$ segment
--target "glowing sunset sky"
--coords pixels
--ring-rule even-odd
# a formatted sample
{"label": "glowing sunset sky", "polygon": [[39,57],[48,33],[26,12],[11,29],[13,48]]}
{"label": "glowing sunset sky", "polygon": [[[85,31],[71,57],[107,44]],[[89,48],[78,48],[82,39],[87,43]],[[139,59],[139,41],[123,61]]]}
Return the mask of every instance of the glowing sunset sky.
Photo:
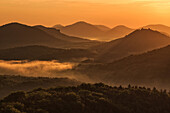
{"label": "glowing sunset sky", "polygon": [[95,24],[103,24],[111,27],[122,24],[125,25],[132,27],[137,27],[149,24],[162,24],[169,25],[170,27],[170,0],[0,0],[0,25],[11,22],[15,21],[31,25],[40,24],[47,26],[51,26],[57,24],[62,24],[64,25],[71,24],[77,21],[86,21]]}

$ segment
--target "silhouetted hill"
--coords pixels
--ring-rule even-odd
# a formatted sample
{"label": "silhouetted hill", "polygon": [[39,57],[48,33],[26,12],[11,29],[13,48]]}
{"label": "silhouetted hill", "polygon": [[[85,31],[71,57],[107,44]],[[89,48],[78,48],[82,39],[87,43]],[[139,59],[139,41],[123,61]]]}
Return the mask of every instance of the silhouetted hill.
{"label": "silhouetted hill", "polygon": [[94,64],[88,65],[82,64],[75,68],[75,71],[83,74],[87,74],[90,77],[95,81],[100,81],[116,85],[122,84],[123,85],[131,84],[134,85],[139,85],[152,87],[155,86],[159,88],[163,88],[170,89],[170,46],[168,46],[163,48],[151,51],[150,52],[139,55],[132,55],[128,57],[122,59],[108,64]]}
{"label": "silhouetted hill", "polygon": [[63,61],[72,61],[76,60],[79,61],[80,59],[91,58],[95,57],[96,55],[97,54],[88,50],[82,49],[61,49],[51,48],[43,46],[38,46],[34,45],[36,46],[32,46],[20,47],[12,48],[8,49],[0,50],[0,59],[3,60],[58,60],[62,62]]}
{"label": "silhouetted hill", "polygon": [[104,25],[95,25],[96,27],[103,31],[108,31],[112,29]]}
{"label": "silhouetted hill", "polygon": [[120,86],[121,87],[114,87],[102,84],[101,82],[96,84],[83,84],[76,87],[65,87],[46,89],[36,89],[32,91],[28,92],[24,92],[22,91],[13,93],[8,96],[0,101],[0,112],[5,113],[22,113],[20,112],[27,113],[69,113],[170,113],[170,96],[165,90],[159,91],[155,88],[152,89],[143,87],[137,87],[130,86],[125,88]]}
{"label": "silhouetted hill", "polygon": [[61,31],[54,28],[49,28],[39,25],[37,26],[35,26],[35,27],[40,29],[44,31],[50,35],[51,35],[57,38],[58,39],[71,42],[81,42],[79,43],[84,42],[93,42],[90,40],[76,37],[68,36],[60,32]]}
{"label": "silhouetted hill", "polygon": [[63,25],[59,24],[55,25],[51,28],[59,29],[58,30],[64,27]]}
{"label": "silhouetted hill", "polygon": [[122,37],[126,35],[127,35],[133,31],[134,30],[125,26],[118,26],[112,29],[108,28],[107,26],[101,25],[95,25],[85,22],[81,21],[76,23],[75,23],[71,25],[66,26],[60,29],[62,33],[72,36],[81,37],[90,39],[94,39],[104,41],[112,40],[118,38]]}
{"label": "silhouetted hill", "polygon": [[39,29],[32,27],[17,23],[11,23],[0,27],[0,48],[8,48],[20,46],[33,45],[43,45],[52,47],[56,47],[63,46],[61,45],[68,43],[62,40],[57,39],[54,37],[50,35]]}
{"label": "silhouetted hill", "polygon": [[23,91],[27,91],[32,90],[36,88],[49,88],[59,86],[73,86],[78,85],[81,83],[79,82],[78,81],[65,78],[55,78],[39,77],[30,77],[16,76],[4,75],[0,75],[0,100],[3,96],[4,97],[8,95],[13,92],[23,90]]}
{"label": "silhouetted hill", "polygon": [[156,24],[154,25],[149,25],[142,27],[145,28],[149,28],[155,30],[156,30],[170,36],[170,27],[165,25],[160,24]]}
{"label": "silhouetted hill", "polygon": [[118,39],[116,38],[121,38],[129,34],[135,30],[130,28],[129,28],[123,25],[118,25],[120,26],[117,26],[108,31],[103,35],[106,37],[108,37],[108,39],[112,39],[113,38]]}
{"label": "silhouetted hill", "polygon": [[[56,25],[56,28],[55,26],[52,28],[61,29],[61,30],[62,33],[73,36],[86,38],[90,39],[94,39],[104,41],[108,41],[123,37],[129,34],[135,30],[135,29],[130,28],[123,25],[119,25],[111,29],[109,27],[102,25],[95,25],[85,22],[82,21],[75,23],[71,25],[66,26]],[[154,25],[149,25],[141,27],[140,29],[143,28],[147,29],[150,28],[150,29],[158,31],[169,36],[170,36],[170,27],[165,25],[159,24],[152,24]]]}
{"label": "silhouetted hill", "polygon": [[150,30],[152,29],[140,29],[142,30],[137,30],[128,35],[123,38],[111,41],[112,42],[105,43],[95,47],[93,48],[96,49],[99,53],[100,54],[99,57],[95,60],[99,61],[104,62],[111,62],[124,57],[128,56],[132,54],[137,54],[141,53],[158,48],[163,47],[170,44],[170,37],[169,37],[165,35],[160,33],[161,32]]}
{"label": "silhouetted hill", "polygon": [[[17,47],[21,46],[36,45],[40,45],[52,47],[71,48],[87,48],[90,46],[92,46],[98,44],[98,42],[94,41],[86,40],[86,41],[83,39],[81,39],[85,41],[81,43],[79,42],[76,42],[78,43],[71,41],[73,42],[69,41],[73,39],[82,40],[79,38],[75,38],[64,35],[55,29],[48,29],[44,27],[45,30],[44,31],[35,27],[33,27],[25,25],[18,23],[11,23],[0,27],[0,49],[7,48]],[[64,39],[61,38],[65,37],[64,38]],[[65,39],[67,38],[68,40]],[[45,31],[46,29],[46,33]],[[61,36],[63,37],[60,37]],[[59,38],[56,38],[57,37]]]}
{"label": "silhouetted hill", "polygon": [[72,36],[83,37],[96,37],[101,35],[102,31],[102,30],[95,26],[91,24],[81,21],[76,23],[75,23],[71,25],[65,26],[64,28],[60,29],[62,33]]}

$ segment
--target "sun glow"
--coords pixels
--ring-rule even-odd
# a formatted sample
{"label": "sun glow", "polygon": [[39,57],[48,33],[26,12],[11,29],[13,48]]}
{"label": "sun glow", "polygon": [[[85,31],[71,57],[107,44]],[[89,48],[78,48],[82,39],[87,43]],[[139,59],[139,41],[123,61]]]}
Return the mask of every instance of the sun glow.
{"label": "sun glow", "polygon": [[1,25],[12,21],[16,21],[31,25],[38,24],[43,24],[47,26],[52,26],[58,23],[66,25],[81,20],[96,24],[104,24],[109,26],[112,27],[119,24],[127,25],[131,27],[137,27],[145,25],[150,23],[155,24],[163,24],[170,25],[170,21],[169,23],[170,17],[170,0],[92,0],[94,1],[88,0],[1,0],[0,3],[0,15],[1,13],[0,19],[0,23]]}

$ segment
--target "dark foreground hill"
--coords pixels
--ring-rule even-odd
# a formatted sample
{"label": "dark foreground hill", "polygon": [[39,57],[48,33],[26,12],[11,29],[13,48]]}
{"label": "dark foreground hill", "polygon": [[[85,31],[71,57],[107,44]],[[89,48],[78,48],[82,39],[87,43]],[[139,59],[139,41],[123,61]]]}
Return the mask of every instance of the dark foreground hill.
{"label": "dark foreground hill", "polygon": [[100,62],[112,62],[114,61],[133,54],[137,54],[153,50],[154,49],[160,48],[166,46],[170,44],[170,37],[167,36],[157,31],[154,31],[150,29],[139,29],[141,30],[137,30],[128,35],[123,38],[111,41],[112,42],[105,43],[100,45],[93,48],[94,49],[100,53],[98,54],[100,54],[96,60]]}
{"label": "dark foreground hill", "polygon": [[30,46],[20,47],[13,48],[0,50],[0,59],[3,60],[57,60],[62,62],[65,61],[78,61],[82,59],[91,58],[95,57],[96,55],[97,54],[93,52],[85,49],[62,49],[52,48],[43,46],[39,46],[35,45],[34,46]]}
{"label": "dark foreground hill", "polygon": [[142,85],[151,87],[155,86],[159,88],[163,88],[170,89],[170,46],[168,46],[163,48],[151,51],[150,52],[139,55],[132,55],[130,56],[114,62],[106,64],[90,64],[92,65],[86,64],[82,64],[74,70],[77,72],[81,72],[79,73],[85,74],[85,73],[95,81],[100,81],[108,83],[117,85],[120,84],[125,85],[129,84],[136,85]]}
{"label": "dark foreground hill", "polygon": [[65,78],[56,78],[40,77],[29,77],[17,76],[1,75],[0,76],[0,98],[4,97],[8,95],[13,92],[22,90],[25,91],[33,90],[33,89],[41,87],[42,88],[49,88],[59,86],[72,86],[80,84],[80,82],[78,82],[78,81]]}
{"label": "dark foreground hill", "polygon": [[105,85],[101,83],[96,84],[83,84],[79,86],[75,87],[65,87],[46,89],[48,90],[42,89],[38,89],[28,92],[19,92],[13,93],[8,96],[1,101],[0,102],[0,112],[3,113],[170,113],[170,95],[165,92],[167,91],[159,91],[155,88],[152,90],[148,88],[142,87],[133,87],[129,86],[128,88],[117,87],[113,87]]}

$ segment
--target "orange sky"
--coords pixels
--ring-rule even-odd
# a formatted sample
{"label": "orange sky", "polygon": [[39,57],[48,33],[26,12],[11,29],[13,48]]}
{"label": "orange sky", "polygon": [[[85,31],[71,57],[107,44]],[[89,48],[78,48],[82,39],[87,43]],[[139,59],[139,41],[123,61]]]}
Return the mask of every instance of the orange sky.
{"label": "orange sky", "polygon": [[47,26],[52,26],[56,24],[62,24],[64,25],[71,24],[77,21],[86,21],[90,23],[97,24],[103,24],[112,27],[122,24],[133,28],[149,24],[164,24],[170,26],[170,0],[0,0],[0,25],[11,22],[15,21],[23,23],[30,25],[41,24]]}

